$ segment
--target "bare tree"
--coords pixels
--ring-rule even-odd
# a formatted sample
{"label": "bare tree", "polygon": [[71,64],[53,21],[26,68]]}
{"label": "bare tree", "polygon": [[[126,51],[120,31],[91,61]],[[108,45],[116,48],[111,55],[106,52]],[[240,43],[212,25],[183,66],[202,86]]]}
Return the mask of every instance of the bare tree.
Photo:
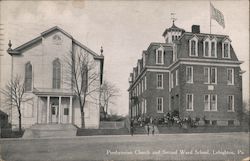
{"label": "bare tree", "polygon": [[5,97],[4,96],[5,100],[4,101],[6,105],[11,106],[17,107],[16,108],[18,112],[19,126],[19,132],[21,132],[22,128],[22,118],[21,107],[22,103],[29,101],[32,98],[26,98],[24,97],[25,89],[24,81],[20,76],[16,76],[12,79],[14,80],[9,81],[6,86],[5,89],[1,89],[0,91]]}
{"label": "bare tree", "polygon": [[113,84],[107,81],[103,81],[105,82],[103,83],[100,91],[101,93],[101,101],[104,107],[104,117],[107,118],[107,115],[110,102],[112,104],[114,104],[114,102],[113,101],[115,97],[119,96],[119,94],[120,90]]}
{"label": "bare tree", "polygon": [[88,97],[96,99],[100,99],[98,98],[93,98],[96,97],[92,95],[93,93],[98,91],[100,86],[101,85],[96,83],[100,83],[99,78],[99,74],[96,69],[96,64],[94,60],[89,54],[87,51],[81,49],[80,51],[74,51],[69,54],[65,59],[66,65],[65,69],[66,71],[66,82],[70,85],[72,90],[77,98],[77,99],[79,103],[81,116],[81,124],[82,128],[85,128],[84,111],[85,105]]}

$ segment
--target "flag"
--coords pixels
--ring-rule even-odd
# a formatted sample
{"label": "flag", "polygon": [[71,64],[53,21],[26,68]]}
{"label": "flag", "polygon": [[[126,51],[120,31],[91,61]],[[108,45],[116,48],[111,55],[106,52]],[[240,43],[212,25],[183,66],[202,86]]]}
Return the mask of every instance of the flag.
{"label": "flag", "polygon": [[221,25],[224,29],[225,27],[225,25],[224,16],[221,11],[220,11],[213,6],[211,2],[210,5],[210,18],[216,20],[220,26]]}

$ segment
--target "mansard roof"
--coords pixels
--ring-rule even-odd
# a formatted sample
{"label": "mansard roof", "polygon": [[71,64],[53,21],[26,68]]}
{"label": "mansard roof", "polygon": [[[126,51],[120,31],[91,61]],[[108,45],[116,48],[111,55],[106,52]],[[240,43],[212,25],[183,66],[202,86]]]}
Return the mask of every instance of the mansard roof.
{"label": "mansard roof", "polygon": [[102,59],[105,58],[101,55],[96,54],[96,53],[81,43],[75,39],[68,33],[59,27],[57,26],[55,26],[41,33],[40,36],[37,37],[25,43],[14,49],[8,49],[7,52],[11,55],[20,55],[22,50],[26,49],[35,44],[41,42],[43,37],[45,37],[50,34],[56,31],[59,31],[65,35],[69,38],[72,39],[72,42],[84,49],[88,51],[88,52],[94,56],[94,58],[98,59]]}
{"label": "mansard roof", "polygon": [[172,50],[172,44],[167,43],[153,42],[151,43],[150,44],[148,48],[147,47],[147,52],[152,46],[156,46],[161,47],[161,46],[165,48],[169,47],[170,50]]}
{"label": "mansard roof", "polygon": [[191,39],[195,36],[199,39],[197,40],[205,40],[208,36],[211,40],[215,38],[216,38],[217,41],[220,42],[224,40],[224,39],[228,39],[230,40],[228,35],[211,34],[207,33],[196,33],[188,32],[184,32],[180,38],[179,40],[184,39],[182,38]]}

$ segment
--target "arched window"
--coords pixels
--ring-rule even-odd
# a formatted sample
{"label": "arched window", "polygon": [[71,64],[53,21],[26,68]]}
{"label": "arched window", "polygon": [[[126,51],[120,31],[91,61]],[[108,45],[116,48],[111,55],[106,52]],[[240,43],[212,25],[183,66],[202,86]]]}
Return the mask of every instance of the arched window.
{"label": "arched window", "polygon": [[189,40],[189,56],[198,56],[198,38],[199,37],[195,36],[193,38]]}
{"label": "arched window", "polygon": [[156,50],[156,64],[164,64],[164,49],[162,46]]}
{"label": "arched window", "polygon": [[211,42],[211,57],[217,57],[217,39],[215,38],[213,38]]}
{"label": "arched window", "polygon": [[231,58],[230,53],[230,46],[231,40],[229,38],[225,38],[222,42],[222,58]]}
{"label": "arched window", "polygon": [[58,58],[54,60],[53,63],[53,86],[52,84],[53,88],[58,89],[60,88],[61,82],[61,64],[59,59]]}
{"label": "arched window", "polygon": [[25,69],[25,91],[31,91],[32,89],[32,66],[30,62],[28,62],[27,64],[26,62]]}
{"label": "arched window", "polygon": [[[81,78],[82,76],[82,85],[81,83],[82,87],[81,85],[81,90],[85,92],[88,91],[88,68],[86,64],[83,64],[82,69]],[[139,73],[139,70],[137,73],[137,77]],[[138,70],[138,68],[136,69]]]}

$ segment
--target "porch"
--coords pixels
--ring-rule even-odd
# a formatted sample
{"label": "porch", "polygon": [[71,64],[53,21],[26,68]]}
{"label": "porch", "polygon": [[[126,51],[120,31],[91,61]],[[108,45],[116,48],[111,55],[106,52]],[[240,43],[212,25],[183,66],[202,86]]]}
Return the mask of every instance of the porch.
{"label": "porch", "polygon": [[73,123],[72,118],[72,96],[38,96],[38,104],[37,123],[40,124],[69,124]]}

